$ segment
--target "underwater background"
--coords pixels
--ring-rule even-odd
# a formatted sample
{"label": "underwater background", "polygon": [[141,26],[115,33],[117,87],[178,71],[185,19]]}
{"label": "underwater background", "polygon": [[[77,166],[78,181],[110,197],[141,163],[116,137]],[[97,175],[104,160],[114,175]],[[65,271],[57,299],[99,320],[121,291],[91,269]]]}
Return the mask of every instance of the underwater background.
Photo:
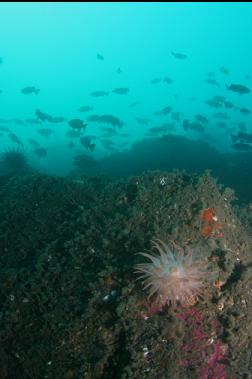
{"label": "underwater background", "polygon": [[[243,152],[249,153],[251,149],[251,93],[232,90],[229,86],[235,84],[249,89],[251,85],[251,60],[252,28],[251,23],[252,9],[249,3],[104,3],[2,3],[0,16],[1,40],[0,90],[1,112],[1,152],[17,148],[23,152],[31,166],[46,173],[64,175],[71,173],[78,168],[84,171],[121,175],[135,173],[137,169],[187,167],[191,156],[199,162],[199,168],[214,168],[220,166],[221,154],[229,154],[225,160],[228,167]],[[173,154],[174,146],[164,135],[182,136],[191,141],[202,141],[202,145],[190,145],[195,154],[188,153],[184,146],[185,141],[175,139],[175,155]],[[68,124],[71,119],[82,119],[86,127],[75,129]],[[36,110],[52,117],[59,117],[59,122],[49,120],[36,114]],[[229,167],[218,168],[224,178]],[[76,165],[75,157],[84,154],[80,163]],[[103,115],[113,116],[117,119],[98,119]],[[15,134],[19,139],[11,138],[8,134]],[[197,171],[197,161],[192,168]],[[87,156],[91,157],[96,161],[90,161]]]}
{"label": "underwater background", "polygon": [[29,2],[13,3],[1,2],[0,7],[0,379],[252,379],[252,107],[252,3],[147,3]]}

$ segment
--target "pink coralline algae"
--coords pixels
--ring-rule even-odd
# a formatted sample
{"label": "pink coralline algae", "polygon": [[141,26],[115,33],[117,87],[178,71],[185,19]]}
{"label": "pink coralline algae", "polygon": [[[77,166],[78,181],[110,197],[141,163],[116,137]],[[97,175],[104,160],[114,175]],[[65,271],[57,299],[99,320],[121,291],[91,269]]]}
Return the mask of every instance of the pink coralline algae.
{"label": "pink coralline algae", "polygon": [[179,319],[185,322],[187,336],[186,340],[190,341],[183,344],[181,349],[183,353],[184,357],[181,363],[183,367],[195,370],[196,376],[197,379],[227,379],[226,367],[227,363],[227,346],[218,337],[221,333],[221,325],[217,320],[213,320],[210,322],[206,322],[206,317],[204,313],[194,309],[189,309],[184,312],[177,315]]}

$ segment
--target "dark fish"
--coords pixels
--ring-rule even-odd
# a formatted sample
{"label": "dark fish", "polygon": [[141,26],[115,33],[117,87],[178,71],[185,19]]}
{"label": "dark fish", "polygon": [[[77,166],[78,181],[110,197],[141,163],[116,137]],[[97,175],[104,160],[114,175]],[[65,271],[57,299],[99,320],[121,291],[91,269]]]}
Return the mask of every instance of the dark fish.
{"label": "dark fish", "polygon": [[80,131],[81,129],[85,130],[87,125],[88,124],[85,124],[83,120],[77,119],[73,119],[69,121],[68,122],[69,126],[75,130],[75,129]]}
{"label": "dark fish", "polygon": [[38,157],[43,158],[47,156],[47,150],[44,148],[39,147],[35,149],[34,152]]}
{"label": "dark fish", "polygon": [[91,106],[82,106],[77,110],[80,112],[88,112],[93,110],[93,107]]}
{"label": "dark fish", "polygon": [[37,132],[42,136],[46,138],[47,138],[53,134],[54,132],[55,134],[55,131],[51,129],[43,128],[42,129],[38,129]]}
{"label": "dark fish", "polygon": [[140,102],[138,101],[134,101],[136,102],[132,102],[129,106],[130,107],[135,107],[135,106],[140,104]]}
{"label": "dark fish", "polygon": [[122,71],[120,67],[118,67],[117,72],[116,70],[117,74],[121,74]]}
{"label": "dark fish", "polygon": [[3,59],[4,58],[0,57],[0,64],[3,64]]}
{"label": "dark fish", "polygon": [[223,74],[228,75],[229,74],[229,70],[224,67],[220,67],[219,71]]}
{"label": "dark fish", "polygon": [[112,115],[92,115],[87,118],[87,120],[90,122],[104,123],[113,125],[113,126],[121,128],[123,126],[123,122],[118,118]]}
{"label": "dark fish", "polygon": [[96,165],[97,163],[97,161],[92,157],[88,155],[84,154],[80,154],[75,156],[73,161],[72,164],[82,169],[84,169],[88,167],[92,167]]}
{"label": "dark fish", "polygon": [[101,54],[97,54],[96,57],[98,60],[102,60],[103,62],[104,58]]}
{"label": "dark fish", "polygon": [[39,147],[39,143],[35,140],[31,138],[29,138],[27,139],[29,143],[35,147]]}
{"label": "dark fish", "polygon": [[250,89],[247,87],[243,85],[239,84],[231,84],[230,86],[226,85],[227,90],[235,92],[241,94],[246,94],[250,92]]}
{"label": "dark fish", "polygon": [[212,117],[217,118],[221,119],[226,120],[231,118],[225,113],[220,112],[213,115],[215,116]]}
{"label": "dark fish", "polygon": [[174,130],[175,126],[172,124],[164,124],[159,127],[154,127],[150,128],[148,134],[154,135],[157,134],[163,134],[169,131]]}
{"label": "dark fish", "polygon": [[153,78],[155,79],[151,80],[151,84],[157,84],[161,82],[161,78]]}
{"label": "dark fish", "polygon": [[145,118],[136,117],[136,121],[141,124],[144,125],[148,125],[148,124],[150,120],[151,119]]}
{"label": "dark fish", "polygon": [[23,88],[21,91],[22,94],[33,94],[31,93],[38,94],[40,90],[41,89],[38,89],[33,86],[30,86]]}
{"label": "dark fish", "polygon": [[214,85],[218,87],[219,87],[219,83],[214,79],[210,78],[206,78],[208,79],[205,79],[205,82],[209,84]]}
{"label": "dark fish", "polygon": [[91,143],[91,139],[88,137],[80,137],[80,142],[86,149],[91,151],[92,152],[93,152],[95,148],[95,144],[93,143]]}
{"label": "dark fish", "polygon": [[95,91],[91,93],[90,92],[90,96],[97,97],[102,97],[107,96],[110,94],[106,91]]}
{"label": "dark fish", "polygon": [[234,104],[233,103],[229,101],[225,101],[224,104],[227,109],[233,108],[234,106]]}
{"label": "dark fish", "polygon": [[128,94],[129,90],[128,88],[123,88],[124,87],[120,88],[117,88],[112,91],[113,93],[121,95],[125,95]]}
{"label": "dark fish", "polygon": [[201,123],[208,123],[208,119],[204,116],[200,114],[198,114],[194,116],[196,120],[200,122]]}
{"label": "dark fish", "polygon": [[163,80],[164,83],[168,84],[172,84],[173,82],[174,81],[170,78],[169,77],[165,77]]}
{"label": "dark fish", "polygon": [[36,117],[40,120],[44,122],[45,121],[47,121],[51,123],[59,123],[67,120],[66,119],[66,118],[60,116],[54,117],[41,111],[37,109],[35,112]]}
{"label": "dark fish", "polygon": [[12,141],[12,142],[16,143],[20,145],[24,145],[23,144],[20,139],[17,135],[13,133],[9,133],[8,136]]}
{"label": "dark fish", "polygon": [[251,77],[251,76],[247,74],[246,76],[245,74],[245,79],[250,79]]}
{"label": "dark fish", "polygon": [[166,115],[170,113],[172,109],[172,108],[171,106],[167,106],[162,109],[162,110],[154,112],[154,115],[158,116],[162,115]]}
{"label": "dark fish", "polygon": [[181,53],[176,53],[172,51],[171,52],[171,53],[175,58],[180,59],[185,59],[189,57],[185,54]]}
{"label": "dark fish", "polygon": [[2,92],[4,91],[0,90],[0,94],[4,93]]}
{"label": "dark fish", "polygon": [[219,102],[213,99],[208,99],[210,100],[205,101],[206,104],[212,107],[218,108],[222,107],[222,103]]}
{"label": "dark fish", "polygon": [[25,122],[23,120],[19,119],[13,119],[13,123],[14,122],[18,125],[25,125]]}
{"label": "dark fish", "polygon": [[241,142],[252,143],[252,133],[248,133],[241,131],[240,131],[236,134],[238,135],[232,135],[231,137],[233,142],[239,141]]}
{"label": "dark fish", "polygon": [[29,118],[30,119],[26,119],[25,122],[31,124],[41,124],[41,121],[40,120],[36,118],[37,119],[33,119]]}
{"label": "dark fish", "polygon": [[52,118],[52,116],[43,112],[41,112],[38,108],[35,112],[36,117],[40,120],[44,122],[45,121],[51,122]]}
{"label": "dark fish", "polygon": [[237,143],[236,143],[232,145],[232,147],[234,150],[241,151],[252,151],[252,146],[249,144],[241,142]]}
{"label": "dark fish", "polygon": [[218,102],[223,103],[225,101],[225,97],[221,96],[214,96],[212,99]]}
{"label": "dark fish", "polygon": [[243,115],[247,115],[251,113],[249,109],[245,108],[241,108],[240,111]]}
{"label": "dark fish", "polygon": [[189,122],[189,121],[185,119],[183,122],[183,127],[186,131],[190,129],[197,132],[201,133],[204,132],[204,126],[201,126],[203,125],[197,122]]}

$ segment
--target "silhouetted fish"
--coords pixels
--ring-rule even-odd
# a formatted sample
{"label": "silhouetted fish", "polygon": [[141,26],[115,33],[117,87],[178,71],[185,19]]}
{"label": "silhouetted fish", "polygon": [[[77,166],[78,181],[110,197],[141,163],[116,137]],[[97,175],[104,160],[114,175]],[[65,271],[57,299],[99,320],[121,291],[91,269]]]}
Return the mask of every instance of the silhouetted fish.
{"label": "silhouetted fish", "polygon": [[213,107],[217,108],[222,107],[222,103],[219,102],[213,99],[208,99],[210,100],[205,101],[206,104],[212,107]]}
{"label": "silhouetted fish", "polygon": [[204,116],[200,114],[198,114],[194,116],[196,120],[202,123],[208,123],[208,119]]}
{"label": "silhouetted fish", "polygon": [[214,79],[210,78],[206,78],[205,81],[206,83],[219,87],[219,83]]}
{"label": "silhouetted fish", "polygon": [[80,137],[80,142],[82,145],[83,146],[88,150],[91,150],[89,151],[93,152],[95,148],[95,144],[91,143],[91,139],[88,137]]}
{"label": "silhouetted fish", "polygon": [[94,109],[93,108],[92,106],[82,106],[77,110],[80,112],[88,112]]}
{"label": "silhouetted fish", "polygon": [[185,119],[183,122],[183,127],[186,131],[190,129],[197,132],[202,133],[204,130],[204,126],[201,126],[203,125],[197,122],[189,122],[189,121]]}
{"label": "silhouetted fish", "polygon": [[47,156],[47,150],[45,148],[39,147],[35,149],[34,152],[39,158],[43,158]]}
{"label": "silhouetted fish", "polygon": [[163,80],[164,83],[168,84],[172,84],[173,82],[174,81],[170,78],[169,77],[165,77]]}
{"label": "silhouetted fish", "polygon": [[226,85],[227,90],[235,92],[241,94],[246,94],[250,92],[250,89],[247,87],[243,85],[239,84],[231,84],[230,86]]}
{"label": "silhouetted fish", "polygon": [[81,130],[81,129],[85,130],[87,125],[88,124],[85,124],[83,120],[77,119],[73,119],[68,122],[69,126],[73,128],[74,129]]}
{"label": "silhouetted fish", "polygon": [[167,106],[165,107],[159,111],[154,112],[154,115],[158,116],[162,115],[166,115],[170,113],[172,109],[172,108],[171,106]]}
{"label": "silhouetted fish", "polygon": [[16,143],[20,145],[24,145],[23,144],[20,139],[17,135],[13,133],[9,133],[8,136],[12,141],[12,142]]}
{"label": "silhouetted fish", "polygon": [[98,60],[102,60],[103,62],[104,58],[101,54],[97,54],[96,57]]}
{"label": "silhouetted fish", "polygon": [[117,88],[112,91],[113,93],[122,95],[126,95],[129,91],[129,89],[127,88],[123,88],[124,87],[120,88]]}
{"label": "silhouetted fish", "polygon": [[33,94],[31,93],[38,94],[40,90],[41,89],[38,89],[33,86],[27,86],[29,87],[24,87],[21,91],[22,94]]}
{"label": "silhouetted fish", "polygon": [[229,74],[229,70],[228,69],[224,67],[220,67],[219,71],[223,74],[228,75]]}
{"label": "silhouetted fish", "polygon": [[171,53],[175,58],[180,59],[185,59],[189,57],[185,54],[181,53],[176,53],[172,51],[171,52]]}
{"label": "silhouetted fish", "polygon": [[112,115],[92,115],[87,118],[87,120],[90,122],[105,123],[110,124],[117,127],[121,128],[123,125],[123,123],[119,118]]}
{"label": "silhouetted fish", "polygon": [[44,122],[44,121],[48,121],[51,122],[52,118],[52,116],[43,112],[41,112],[38,108],[35,112],[36,117],[40,120]]}
{"label": "silhouetted fish", "polygon": [[240,111],[243,115],[249,115],[251,113],[249,109],[245,108],[241,108]]}
{"label": "silhouetted fish", "polygon": [[90,92],[90,96],[97,97],[102,97],[107,96],[110,94],[106,91],[95,91],[91,93]]}
{"label": "silhouetted fish", "polygon": [[35,147],[39,147],[39,143],[35,140],[31,138],[29,138],[27,139],[29,143]]}
{"label": "silhouetted fish", "polygon": [[231,137],[233,142],[239,141],[241,142],[252,143],[252,133],[248,133],[240,131],[236,134],[238,135],[232,135]]}
{"label": "silhouetted fish", "polygon": [[232,145],[232,148],[238,151],[252,151],[252,146],[249,144],[241,142],[237,143],[236,143]]}

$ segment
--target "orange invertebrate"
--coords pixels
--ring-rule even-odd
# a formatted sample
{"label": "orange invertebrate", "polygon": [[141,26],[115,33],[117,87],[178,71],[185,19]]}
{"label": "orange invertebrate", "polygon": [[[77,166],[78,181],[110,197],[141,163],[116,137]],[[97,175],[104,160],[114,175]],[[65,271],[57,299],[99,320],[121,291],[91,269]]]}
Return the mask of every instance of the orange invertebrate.
{"label": "orange invertebrate", "polygon": [[224,236],[223,232],[221,230],[221,225],[218,221],[218,217],[216,215],[216,210],[213,208],[207,208],[203,210],[202,217],[202,226],[201,233],[204,237],[209,238],[209,237],[220,238]]}

